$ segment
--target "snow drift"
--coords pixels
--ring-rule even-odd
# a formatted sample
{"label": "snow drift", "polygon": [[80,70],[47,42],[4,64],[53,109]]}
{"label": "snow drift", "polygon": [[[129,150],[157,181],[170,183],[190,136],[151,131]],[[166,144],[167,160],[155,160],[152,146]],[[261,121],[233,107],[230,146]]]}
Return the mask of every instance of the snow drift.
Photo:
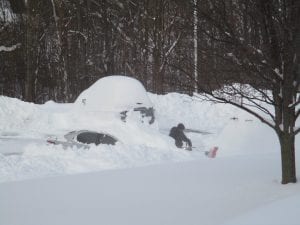
{"label": "snow drift", "polygon": [[[58,104],[51,101],[41,105],[30,104],[16,99],[0,96],[0,225],[50,225],[102,224],[129,225],[152,224],[177,225],[188,224],[225,225],[249,224],[253,225],[264,224],[280,224],[284,222],[291,224],[298,224],[297,211],[299,207],[299,184],[280,185],[280,155],[278,141],[273,131],[251,116],[229,105],[220,105],[202,101],[197,98],[175,93],[171,93],[164,96],[146,93],[156,111],[156,122],[152,125],[142,123],[133,117],[125,123],[121,121],[118,114],[110,111],[87,110],[80,99],[76,104]],[[89,150],[73,148],[64,150],[61,146],[46,145],[46,140],[49,135],[60,136],[73,129],[89,129],[109,132],[123,141],[115,146],[92,146]],[[169,128],[182,122],[189,128],[207,131],[203,134],[187,133],[196,148],[191,153],[174,147],[174,141],[168,136]],[[214,145],[218,145],[220,150],[216,159],[209,159],[201,152]],[[85,98],[89,99],[97,96],[97,91],[87,92]],[[299,147],[299,135],[296,139],[296,149]],[[297,164],[299,162],[299,154],[296,150]],[[94,103],[99,106],[96,98]]]}

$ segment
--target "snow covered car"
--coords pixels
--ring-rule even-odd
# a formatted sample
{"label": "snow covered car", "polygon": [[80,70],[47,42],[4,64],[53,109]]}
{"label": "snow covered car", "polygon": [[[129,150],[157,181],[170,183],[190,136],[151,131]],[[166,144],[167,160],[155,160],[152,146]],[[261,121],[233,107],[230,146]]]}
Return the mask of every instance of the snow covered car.
{"label": "snow covered car", "polygon": [[118,140],[118,139],[109,134],[105,133],[86,130],[80,130],[76,131],[72,131],[63,136],[65,140],[60,141],[56,138],[50,138],[46,141],[50,144],[58,145],[62,145],[64,149],[65,148],[72,147],[84,148],[88,148],[91,147],[88,145],[92,144],[97,145],[102,144],[111,145],[115,145]]}
{"label": "snow covered car", "polygon": [[139,120],[144,123],[145,122],[151,124],[153,124],[155,120],[154,108],[152,103],[149,98],[145,89],[141,82],[131,77],[116,75],[104,77],[97,81],[87,89],[80,94],[76,100],[75,104],[83,108],[87,111],[99,112],[118,113],[119,117],[122,121],[126,122],[131,115],[139,114]]}

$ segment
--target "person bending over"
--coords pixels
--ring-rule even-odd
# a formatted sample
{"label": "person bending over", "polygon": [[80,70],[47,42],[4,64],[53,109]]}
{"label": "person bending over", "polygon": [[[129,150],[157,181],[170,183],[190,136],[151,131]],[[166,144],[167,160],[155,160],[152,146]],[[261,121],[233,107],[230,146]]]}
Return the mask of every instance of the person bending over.
{"label": "person bending over", "polygon": [[186,137],[186,136],[183,131],[184,131],[185,127],[182,123],[180,123],[176,126],[178,127],[172,127],[170,131],[169,136],[170,136],[175,139],[175,144],[178,148],[182,148],[183,146],[183,142],[187,142],[186,143],[188,146],[188,150],[191,150],[192,148],[192,143],[190,139]]}

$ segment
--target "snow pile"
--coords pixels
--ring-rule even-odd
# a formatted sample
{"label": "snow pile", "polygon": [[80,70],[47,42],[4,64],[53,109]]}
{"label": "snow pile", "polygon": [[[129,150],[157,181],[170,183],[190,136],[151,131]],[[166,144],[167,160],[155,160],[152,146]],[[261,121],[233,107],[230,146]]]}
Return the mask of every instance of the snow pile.
{"label": "snow pile", "polygon": [[35,105],[30,103],[24,102],[17,99],[7,97],[3,96],[0,96],[0,129],[3,131],[11,130],[15,129],[16,130],[24,128],[30,123],[30,121],[34,120],[34,115],[36,115],[36,111],[37,109]]}
{"label": "snow pile", "polygon": [[[188,108],[177,114],[172,115],[174,107],[178,108],[189,97],[182,95],[174,95],[158,96],[146,92],[141,84],[132,78],[115,76],[101,79],[81,94],[75,104],[60,104],[50,101],[43,105],[36,105],[20,101],[12,98],[2,97],[1,106],[1,121],[0,152],[5,154],[0,159],[0,182],[40,177],[102,170],[147,165],[170,161],[192,160],[203,157],[203,151],[209,148],[202,140],[201,135],[189,135],[196,148],[193,152],[180,151],[174,145],[174,141],[168,135],[169,129],[180,121],[185,122],[187,127],[197,117],[187,111],[200,110],[193,107],[194,100],[187,100]],[[48,137],[56,137],[61,138],[69,131],[82,129],[108,133],[116,137],[119,141],[117,146],[95,146],[88,150],[69,149],[65,150],[60,146],[48,145],[46,141]],[[132,103],[137,101],[141,102],[146,106],[155,106],[156,122],[151,125],[147,123],[141,123],[139,119],[139,112],[130,112],[125,123],[120,118],[120,111],[115,111],[129,107],[133,107]],[[109,85],[113,90],[111,102],[107,94]],[[101,111],[102,104],[114,111]],[[223,126],[220,119],[218,126],[214,126],[214,130],[218,130]],[[84,97],[87,101],[85,106],[80,99]],[[98,101],[102,95],[107,96],[99,102]],[[123,96],[122,100],[117,100],[121,93]],[[209,104],[202,109],[208,110]],[[209,128],[208,125],[202,129]],[[201,120],[208,120],[207,117]]]}
{"label": "snow pile", "polygon": [[187,152],[184,152],[177,149],[169,148],[158,148],[143,146],[131,146],[120,144],[115,145],[117,146],[106,146],[104,145],[100,147],[93,146],[89,149],[82,149],[72,148],[64,149],[60,146],[50,145],[46,145],[42,143],[27,142],[24,148],[24,152],[22,155],[0,156],[0,182],[19,180],[42,177],[90,172],[95,171],[136,167],[137,167],[166,162],[171,162],[192,160],[193,156]]}
{"label": "snow pile", "polygon": [[[114,76],[97,82],[81,94],[76,104],[60,104],[50,101],[43,105],[36,105],[11,98],[0,97],[0,152],[7,154],[24,153],[20,155],[0,156],[0,182],[48,176],[139,166],[172,161],[203,159],[203,152],[214,146],[219,146],[218,157],[238,155],[245,155],[279,153],[279,146],[277,138],[273,131],[248,114],[229,105],[216,104],[205,101],[201,101],[196,97],[173,93],[161,96],[145,92],[140,83],[133,79],[119,76]],[[117,146],[95,146],[88,150],[69,149],[65,150],[60,146],[53,146],[46,143],[47,138],[55,136],[61,139],[68,131],[86,129],[108,133],[118,138],[119,142]],[[105,95],[108,85],[121,88],[120,93],[125,94],[126,90],[133,95],[128,98],[123,98],[123,101],[115,101],[109,102],[108,95],[100,102],[114,110],[121,108],[126,103],[128,107],[130,101],[142,100],[149,105],[153,105],[155,109],[156,122],[152,125],[142,123],[131,114],[126,123],[121,121],[119,111],[101,111],[97,107],[103,105],[97,102],[98,96]],[[208,132],[203,134],[195,133],[187,133],[195,148],[193,152],[180,151],[174,146],[174,142],[168,135],[170,128],[180,122],[184,123],[187,128]],[[93,110],[80,102],[82,97],[98,109]],[[132,90],[127,89],[136,89],[136,93]],[[121,87],[121,83],[126,84]]]}
{"label": "snow pile", "polygon": [[145,89],[141,83],[136,79],[124,76],[119,76],[118,75],[105,77],[100,79],[86,90],[82,92],[76,100],[75,104],[83,106],[89,110],[106,111],[116,111],[120,112],[134,107],[138,107],[142,106],[147,107],[152,107],[152,104],[148,97]]}
{"label": "snow pile", "polygon": [[170,93],[162,96],[160,95],[150,94],[150,100],[154,103],[158,121],[159,126],[163,128],[171,127],[169,125],[176,125],[180,122],[184,123],[187,128],[196,129],[213,133],[219,133],[223,128],[229,120],[232,117],[236,114],[237,110],[233,107],[216,104],[206,101],[202,101],[198,98],[180,94],[176,93]]}
{"label": "snow pile", "polygon": [[228,104],[218,104],[207,101],[202,101],[197,97],[192,97],[176,93],[171,93],[163,96],[155,95],[151,94],[150,97],[155,106],[158,123],[166,133],[169,132],[167,128],[180,122],[182,122],[189,128],[196,129],[211,133],[207,135],[203,135],[188,133],[189,136],[196,145],[197,146],[202,146],[207,149],[211,146],[220,146],[219,156],[243,155],[260,154],[266,154],[270,152],[275,152],[279,154],[279,144],[278,139],[274,131],[272,130],[253,116],[243,111]]}

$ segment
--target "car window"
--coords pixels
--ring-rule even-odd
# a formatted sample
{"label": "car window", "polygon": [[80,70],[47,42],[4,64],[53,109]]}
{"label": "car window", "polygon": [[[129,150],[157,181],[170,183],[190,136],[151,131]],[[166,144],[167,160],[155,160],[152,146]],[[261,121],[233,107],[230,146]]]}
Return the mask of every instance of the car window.
{"label": "car window", "polygon": [[98,139],[100,144],[105,144],[114,145],[117,141],[116,139],[111,136],[107,134],[99,134]]}
{"label": "car window", "polygon": [[94,132],[84,132],[77,135],[77,141],[86,144],[93,144],[97,145],[102,144],[107,144],[114,145],[117,141],[116,139],[111,136],[107,134],[100,133]]}
{"label": "car window", "polygon": [[[133,109],[133,111],[137,111],[140,112],[142,118],[146,117],[149,118],[148,123],[150,124],[154,123],[155,120],[154,109],[153,107],[148,108],[144,107],[137,107]],[[121,112],[120,113],[120,117],[123,122],[126,122],[127,115],[128,111],[123,111]],[[142,121],[143,123],[143,120]]]}
{"label": "car window", "polygon": [[97,143],[97,139],[98,133],[92,132],[84,132],[77,135],[77,141],[82,143],[89,144],[95,144]]}
{"label": "car window", "polygon": [[150,118],[149,123],[150,124],[152,124],[155,120],[154,111],[153,107],[148,108],[144,107],[138,107],[133,109],[135,110],[133,111],[139,111],[141,113],[142,117],[148,117]]}

